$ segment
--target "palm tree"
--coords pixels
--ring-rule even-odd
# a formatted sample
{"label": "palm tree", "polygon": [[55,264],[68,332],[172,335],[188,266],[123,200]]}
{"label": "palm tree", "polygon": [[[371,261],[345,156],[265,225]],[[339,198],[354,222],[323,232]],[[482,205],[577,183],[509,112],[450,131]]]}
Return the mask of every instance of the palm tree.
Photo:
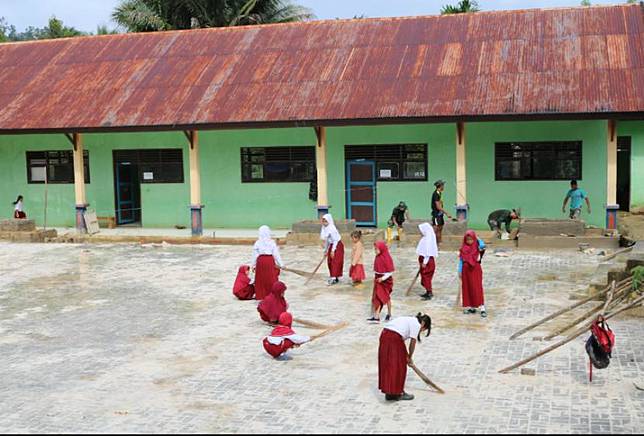
{"label": "palm tree", "polygon": [[212,27],[223,27],[230,26],[303,21],[315,17],[308,8],[293,4],[290,0],[122,0],[121,4],[117,6],[112,15],[113,20],[128,31],[139,32]]}
{"label": "palm tree", "polygon": [[474,0],[461,0],[456,6],[448,5],[443,6],[441,10],[441,15],[454,14],[466,13],[471,12],[476,12],[480,11],[477,2]]}

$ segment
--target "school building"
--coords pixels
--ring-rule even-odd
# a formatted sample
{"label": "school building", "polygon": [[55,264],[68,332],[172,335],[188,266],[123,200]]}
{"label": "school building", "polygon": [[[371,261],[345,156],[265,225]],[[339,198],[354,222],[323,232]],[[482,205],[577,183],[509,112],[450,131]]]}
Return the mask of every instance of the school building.
{"label": "school building", "polygon": [[489,12],[444,16],[316,21],[301,23],[100,36],[0,44],[0,216],[10,217],[16,195],[25,195],[25,212],[41,225],[45,214],[44,197],[47,189],[47,225],[83,225],[79,215],[88,207],[122,225],[153,227],[191,226],[195,235],[204,227],[247,228],[263,224],[286,229],[295,221],[316,218],[319,211],[330,210],[337,219],[352,218],[364,226],[384,225],[398,201],[407,201],[413,218],[428,217],[434,180],[446,179],[445,205],[475,228],[485,227],[487,214],[496,209],[520,207],[525,217],[564,218],[560,208],[572,177],[589,193],[593,213],[581,215],[591,225],[615,228],[616,210],[644,206],[644,5],[630,5]]}

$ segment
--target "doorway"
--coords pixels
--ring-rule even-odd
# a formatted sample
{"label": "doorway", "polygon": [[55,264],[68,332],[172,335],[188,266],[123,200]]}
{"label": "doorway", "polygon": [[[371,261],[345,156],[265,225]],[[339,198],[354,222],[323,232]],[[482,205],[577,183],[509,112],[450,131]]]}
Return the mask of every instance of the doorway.
{"label": "doorway", "polygon": [[617,201],[621,211],[630,211],[630,198],[631,176],[631,137],[624,136],[617,138]]}
{"label": "doorway", "polygon": [[116,225],[141,224],[141,199],[139,169],[138,161],[130,156],[131,153],[127,151],[114,151],[114,168]]}
{"label": "doorway", "polygon": [[348,219],[355,219],[357,226],[373,227],[377,226],[376,200],[376,186],[375,163],[376,162],[362,159],[350,160],[346,162],[346,191],[347,213]]}

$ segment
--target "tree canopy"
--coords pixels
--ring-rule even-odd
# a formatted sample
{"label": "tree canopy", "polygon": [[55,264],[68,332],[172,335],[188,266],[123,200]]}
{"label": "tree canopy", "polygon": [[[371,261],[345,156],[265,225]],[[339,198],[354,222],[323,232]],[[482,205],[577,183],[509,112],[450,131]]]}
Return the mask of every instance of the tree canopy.
{"label": "tree canopy", "polygon": [[294,4],[289,0],[123,0],[112,13],[112,19],[125,30],[132,32],[139,32],[212,27],[218,27],[302,21],[314,18],[312,11],[305,7]]}
{"label": "tree canopy", "polygon": [[441,15],[456,14],[474,12],[480,11],[480,8],[475,0],[461,0],[455,5],[446,5],[441,8]]}

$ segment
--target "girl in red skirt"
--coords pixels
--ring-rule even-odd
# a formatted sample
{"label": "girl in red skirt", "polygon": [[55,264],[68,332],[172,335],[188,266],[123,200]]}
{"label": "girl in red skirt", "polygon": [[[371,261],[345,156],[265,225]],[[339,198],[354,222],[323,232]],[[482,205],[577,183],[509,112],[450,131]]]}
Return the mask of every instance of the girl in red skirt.
{"label": "girl in red skirt", "polygon": [[23,209],[23,196],[19,195],[14,203],[13,201],[14,209],[14,219],[25,219],[27,218],[25,213]]}
{"label": "girl in red skirt", "polygon": [[233,287],[233,294],[240,300],[250,300],[254,298],[255,291],[254,290],[254,286],[251,282],[250,275],[250,266],[246,265],[243,265],[239,267],[238,273]]}
{"label": "girl in red skirt", "polygon": [[257,309],[260,315],[261,319],[268,323],[273,324],[277,323],[280,315],[288,310],[288,304],[284,297],[285,290],[287,289],[286,285],[280,281],[276,281],[271,288],[271,294],[266,297],[265,299],[260,302]]}
{"label": "girl in red skirt", "polygon": [[334,220],[330,214],[325,214],[322,219],[322,225],[320,237],[324,242],[324,248],[327,258],[327,263],[330,277],[328,281],[328,285],[333,285],[338,283],[343,274],[344,250],[344,246],[341,240],[341,236],[334,224]]}
{"label": "girl in red skirt", "polygon": [[270,335],[263,339],[263,346],[266,352],[276,359],[282,360],[286,360],[289,358],[285,353],[291,348],[296,348],[310,340],[310,336],[297,335],[291,328],[293,319],[291,314],[287,312],[283,312],[279,317],[279,323],[273,330]]}
{"label": "girl in red skirt", "polygon": [[[385,394],[386,401],[414,400],[414,396],[405,392],[404,387],[406,379],[407,365],[413,364],[413,356],[416,345],[416,341],[421,342],[420,332],[427,331],[426,338],[431,333],[431,318],[427,315],[418,313],[416,317],[398,317],[386,325],[381,334],[378,355],[379,381],[379,390]],[[405,348],[405,342],[410,338],[409,351]]]}
{"label": "girl in red skirt", "polygon": [[426,292],[420,296],[426,300],[431,300],[433,296],[432,280],[435,272],[435,260],[438,255],[438,250],[436,236],[432,227],[429,223],[423,223],[419,225],[420,232],[423,236],[418,245],[416,251],[418,255],[418,259],[420,270],[421,283]]}
{"label": "girl in red skirt", "polygon": [[485,245],[483,241],[477,238],[476,233],[472,230],[468,230],[465,234],[462,246],[460,250],[459,273],[462,285],[462,294],[464,314],[471,314],[476,313],[476,307],[480,309],[482,318],[488,317],[484,304],[483,277],[481,263],[482,258],[485,252]]}
{"label": "girl in red skirt", "polygon": [[362,232],[358,230],[352,232],[351,236],[353,244],[352,247],[352,256],[350,272],[350,277],[351,277],[353,286],[358,287],[363,287],[362,283],[366,277],[363,264],[364,245],[361,240]]}
{"label": "girl in red skirt", "polygon": [[264,225],[259,228],[259,238],[254,245],[253,250],[253,269],[255,273],[255,284],[256,300],[263,300],[270,292],[272,285],[278,281],[280,269],[283,265],[277,244],[272,240],[269,227]]}
{"label": "girl in red skirt", "polygon": [[380,322],[380,313],[384,305],[387,305],[388,314],[384,320],[389,321],[391,317],[391,298],[390,296],[393,291],[393,273],[395,269],[393,260],[386,245],[385,241],[376,241],[374,245],[376,254],[374,265],[374,271],[375,275],[373,292],[372,297],[372,316],[368,321]]}

